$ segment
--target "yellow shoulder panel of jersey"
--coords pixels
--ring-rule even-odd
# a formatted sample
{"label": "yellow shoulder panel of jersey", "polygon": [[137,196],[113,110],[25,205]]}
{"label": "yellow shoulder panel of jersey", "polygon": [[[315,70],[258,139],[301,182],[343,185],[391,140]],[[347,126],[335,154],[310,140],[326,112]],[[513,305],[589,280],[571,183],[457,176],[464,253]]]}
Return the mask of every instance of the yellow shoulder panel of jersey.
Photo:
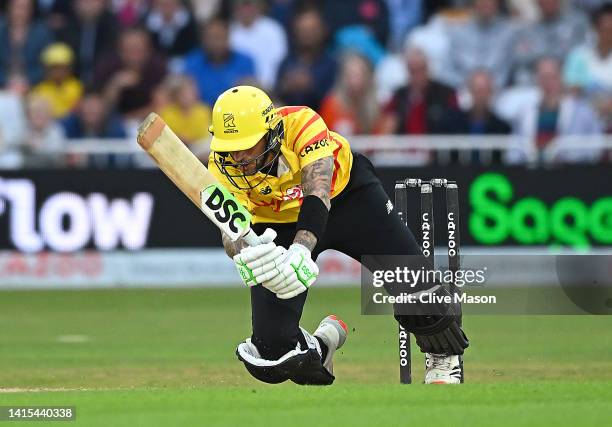
{"label": "yellow shoulder panel of jersey", "polygon": [[276,174],[267,176],[261,173],[253,175],[249,180],[255,183],[261,181],[254,189],[247,191],[238,189],[232,185],[215,164],[212,153],[209,162],[209,171],[253,214],[253,223],[289,223],[297,221],[298,216],[303,197],[301,185],[301,170],[307,165],[321,158],[332,156],[334,160],[334,167],[331,190],[331,199],[339,194],[346,186],[349,181],[353,158],[348,141],[340,135],[329,130],[320,116],[310,108],[301,106],[280,107],[277,111],[283,121],[284,135]]}

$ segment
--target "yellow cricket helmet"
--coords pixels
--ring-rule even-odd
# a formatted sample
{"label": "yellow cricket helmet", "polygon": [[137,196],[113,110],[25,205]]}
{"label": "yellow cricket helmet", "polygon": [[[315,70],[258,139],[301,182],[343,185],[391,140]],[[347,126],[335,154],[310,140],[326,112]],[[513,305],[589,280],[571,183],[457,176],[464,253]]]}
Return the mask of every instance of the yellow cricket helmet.
{"label": "yellow cricket helmet", "polygon": [[272,102],[268,95],[260,89],[250,86],[237,86],[227,90],[219,96],[213,107],[212,116],[212,123],[208,130],[212,133],[211,150],[217,152],[232,152],[250,149],[277,124],[276,111]]}

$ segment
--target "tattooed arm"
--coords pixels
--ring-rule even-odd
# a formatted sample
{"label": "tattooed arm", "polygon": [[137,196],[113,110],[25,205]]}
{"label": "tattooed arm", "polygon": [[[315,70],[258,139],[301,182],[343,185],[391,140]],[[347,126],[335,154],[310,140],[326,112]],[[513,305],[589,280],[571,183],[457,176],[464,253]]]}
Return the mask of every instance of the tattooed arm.
{"label": "tattooed arm", "polygon": [[299,230],[296,234],[293,243],[298,243],[303,245],[307,248],[312,252],[317,243],[317,239],[315,235],[311,232],[306,230]]}
{"label": "tattooed arm", "polygon": [[242,238],[234,242],[224,233],[222,233],[222,241],[227,255],[232,258],[237,254],[244,248],[248,246]]}
{"label": "tattooed arm", "polygon": [[[314,195],[320,198],[329,211],[330,208],[330,198],[331,184],[334,165],[332,156],[322,158],[307,165],[302,171],[302,188],[304,197],[310,195]],[[304,230],[299,230],[294,239],[294,243],[298,243],[303,245],[312,251],[317,243],[317,238],[312,232]]]}

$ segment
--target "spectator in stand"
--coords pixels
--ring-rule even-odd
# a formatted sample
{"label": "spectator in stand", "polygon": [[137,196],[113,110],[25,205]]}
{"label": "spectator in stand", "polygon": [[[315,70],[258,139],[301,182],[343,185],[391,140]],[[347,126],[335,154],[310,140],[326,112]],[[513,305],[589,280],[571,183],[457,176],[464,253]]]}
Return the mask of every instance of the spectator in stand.
{"label": "spectator in stand", "polygon": [[590,14],[594,13],[598,9],[602,6],[609,2],[611,0],[568,0],[572,7],[579,10],[583,10],[585,13]]}
{"label": "spectator in stand", "polygon": [[432,79],[452,86],[454,82],[451,63],[449,28],[452,24],[451,19],[440,13],[433,17],[425,24],[416,27],[408,34],[401,49],[396,52],[389,52],[376,67],[375,78],[380,98],[383,105],[388,101],[396,90],[406,84],[408,78],[405,63],[405,52],[407,48],[418,48],[426,54],[428,59],[428,71]]}
{"label": "spectator in stand", "polygon": [[[595,98],[595,106],[597,110],[601,120],[602,124],[602,131],[606,134],[612,135],[612,94],[606,93]],[[612,150],[609,157],[612,161]]]}
{"label": "spectator in stand", "polygon": [[451,44],[450,53],[455,86],[459,87],[464,84],[469,76],[474,70],[482,68],[490,71],[498,88],[502,87],[506,84],[512,65],[511,56],[507,54],[512,50],[515,37],[515,31],[511,23],[500,15],[499,0],[473,0],[472,17],[468,22],[460,26],[452,34],[450,38]]}
{"label": "spectator in stand", "polygon": [[76,55],[75,70],[78,77],[85,85],[91,84],[97,60],[103,58],[115,49],[117,35],[119,31],[119,25],[114,15],[109,11],[105,0],[74,0],[72,11],[64,27],[57,32],[58,39],[68,44]]}
{"label": "spectator in stand", "polygon": [[93,91],[88,91],[83,96],[76,111],[62,121],[66,137],[70,139],[97,138],[123,138],[127,137],[127,132],[120,118],[108,109],[101,94]]}
{"label": "spectator in stand", "polygon": [[515,44],[514,53],[515,72],[514,80],[519,83],[532,83],[534,66],[541,57],[554,58],[561,62],[573,48],[584,42],[588,29],[588,24],[584,15],[576,11],[568,11],[562,4],[561,0],[538,0],[540,16],[539,21],[528,25],[520,31]]}
{"label": "spectator in stand", "polygon": [[317,110],[322,100],[332,87],[335,79],[337,65],[335,59],[326,49],[325,43],[327,32],[321,16],[317,9],[307,7],[296,14],[293,23],[293,42],[292,49],[289,54],[280,65],[277,83],[277,93],[284,102],[289,105],[305,105]]}
{"label": "spectator in stand", "polygon": [[429,74],[428,59],[423,51],[417,48],[409,47],[405,55],[406,64],[409,76],[408,84],[398,89],[384,108],[384,118],[382,129],[384,133],[407,134],[417,135],[422,134],[446,134],[456,131],[456,121],[458,110],[457,98],[453,89],[432,79]]}
{"label": "spectator in stand", "polygon": [[287,41],[285,32],[280,24],[263,14],[264,0],[233,0],[233,19],[230,29],[230,43],[233,49],[251,57],[255,62],[257,81],[266,89],[270,89],[274,86],[279,65],[287,53]]}
{"label": "spectator in stand", "polygon": [[[527,155],[534,147],[537,151],[541,161],[544,149],[548,147],[556,137],[575,135],[590,136],[601,134],[601,124],[596,113],[588,102],[574,95],[566,94],[563,87],[559,62],[553,58],[543,58],[536,64],[537,79],[540,95],[536,102],[522,109],[522,115],[516,125],[515,133],[525,138],[517,139],[516,143],[521,145],[508,153],[508,161],[513,162],[523,162],[528,160]],[[558,155],[552,160],[564,162],[581,162],[596,161],[601,158],[602,151],[596,148],[574,149],[563,149],[563,141],[556,146]]]}
{"label": "spectator in stand", "polygon": [[220,16],[221,12],[221,5],[223,2],[223,0],[191,0],[191,2],[197,22],[206,22],[215,17]]}
{"label": "spectator in stand", "polygon": [[12,74],[22,74],[26,76],[30,85],[38,83],[42,79],[44,71],[40,61],[40,56],[45,47],[53,41],[53,37],[46,24],[33,18],[34,7],[33,0],[12,0],[7,4],[5,16],[0,15],[0,87],[4,87]]}
{"label": "spectator in stand", "polygon": [[612,133],[612,3],[607,3],[596,9],[593,15],[593,25],[596,36],[594,43],[585,44],[574,49],[566,60],[564,71],[564,81],[566,85],[588,96],[597,108],[602,120],[605,133]]}
{"label": "spectator in stand", "polygon": [[536,21],[539,16],[539,12],[538,7],[535,1],[531,0],[508,0],[507,4],[510,13],[513,18],[519,21],[532,23]]}
{"label": "spectator in stand", "polygon": [[390,12],[389,17],[390,32],[388,45],[392,51],[398,51],[403,47],[405,38],[411,30],[423,22],[424,12],[424,0],[386,0],[387,8]]}
{"label": "spectator in stand", "polygon": [[71,112],[76,105],[82,94],[83,90],[81,82],[73,76],[71,67],[73,63],[73,53],[69,46],[63,43],[55,43],[46,47],[41,56],[41,61],[45,67],[46,78],[40,83],[33,88],[33,94],[37,95],[47,100],[51,108],[53,117],[57,119],[62,118]]}
{"label": "spectator in stand", "polygon": [[608,3],[597,10],[593,16],[593,24],[596,35],[595,43],[585,44],[574,49],[566,60],[564,71],[564,80],[566,85],[582,90],[586,94],[591,95],[601,91],[612,92],[612,3]]}
{"label": "spectator in stand", "polygon": [[269,0],[269,10],[268,15],[274,19],[282,25],[286,32],[289,32],[289,27],[291,22],[291,18],[295,12],[296,8],[301,6],[302,0]]}
{"label": "spectator in stand", "polygon": [[26,119],[23,106],[25,97],[29,87],[25,76],[13,74],[9,79],[4,89],[0,89],[0,124],[0,169],[9,168],[17,168],[21,166],[22,162],[22,156],[20,150],[20,145],[26,130]]}
{"label": "spectator in stand", "polygon": [[62,128],[54,119],[52,107],[48,100],[40,96],[32,95],[27,99],[26,111],[28,122],[28,127],[23,140],[24,167],[57,167],[63,165],[63,156],[61,151],[64,146],[64,133]]}
{"label": "spectator in stand", "polygon": [[253,80],[255,75],[255,66],[253,61],[250,57],[231,50],[229,44],[229,30],[227,21],[215,18],[205,24],[202,31],[202,47],[195,50],[186,56],[182,72],[193,78],[197,85],[200,99],[208,105],[213,105],[219,95],[229,88],[242,83],[246,83]]}
{"label": "spectator in stand", "polygon": [[146,14],[150,1],[148,0],[111,0],[111,10],[116,17],[120,25],[125,28],[137,25]]}
{"label": "spectator in stand", "polygon": [[[120,117],[109,110],[101,94],[92,91],[84,94],[75,113],[64,119],[62,123],[66,137],[69,139],[83,139],[87,138],[102,139],[126,139],[128,135],[125,127]],[[72,156],[67,159],[67,163],[71,165],[88,165],[94,167],[121,166],[131,165],[131,157],[126,155],[91,155],[87,157],[79,156]]]}
{"label": "spectator in stand", "polygon": [[94,88],[102,92],[109,108],[115,108],[125,119],[142,120],[152,109],[152,95],[166,75],[166,66],[164,60],[153,52],[149,34],[142,28],[131,28],[123,31],[119,37],[118,44],[118,52],[101,61],[95,72],[94,83]]}
{"label": "spectator in stand", "polygon": [[161,109],[160,114],[163,119],[186,144],[192,144],[201,142],[209,136],[208,128],[210,124],[211,116],[211,110],[209,106],[199,101],[197,88],[193,80],[187,76],[174,76],[168,78],[165,85],[168,91],[169,103]]}
{"label": "spectator in stand", "polygon": [[43,19],[48,18],[51,14],[56,13],[64,14],[63,13],[68,13],[70,0],[34,0],[34,3],[36,14]]}
{"label": "spectator in stand", "polygon": [[35,0],[35,9],[37,17],[45,21],[48,27],[51,31],[55,31],[63,27],[66,23],[67,18],[71,10],[71,4],[72,0]]}
{"label": "spectator in stand", "polygon": [[458,133],[477,135],[503,135],[511,133],[511,126],[497,115],[492,109],[492,104],[495,88],[493,77],[488,70],[480,69],[482,70],[475,70],[469,77],[467,85],[471,100],[471,107],[465,111],[461,111],[457,116],[459,120],[457,127]]}
{"label": "spectator in stand", "polygon": [[336,32],[334,39],[334,49],[336,52],[351,51],[357,52],[365,56],[376,66],[385,58],[386,51],[379,43],[371,32],[365,26],[356,25],[354,26],[348,26]]}
{"label": "spectator in stand", "polygon": [[345,27],[354,26],[364,26],[374,35],[379,44],[383,47],[387,45],[388,36],[390,31],[389,22],[389,13],[385,0],[355,0],[351,1],[339,0],[326,0],[321,2],[323,14],[327,26],[333,34]]}
{"label": "spectator in stand", "polygon": [[[448,13],[453,14],[457,12],[462,13],[462,9],[464,9],[467,7],[471,0],[439,0],[431,1],[424,1],[425,17],[424,21],[427,22],[435,16]],[[534,1],[532,0],[526,0],[529,1]]]}
{"label": "spectator in stand", "polygon": [[[512,129],[509,123],[500,118],[492,109],[492,106],[495,88],[493,77],[487,70],[475,70],[469,77],[467,85],[471,100],[471,106],[466,110],[459,113],[456,125],[457,129],[457,133],[473,135],[507,135],[511,133]],[[479,163],[484,154],[476,150],[471,152],[471,162]],[[501,164],[501,152],[495,149],[492,153],[492,159],[494,163]]]}
{"label": "spectator in stand", "polygon": [[154,47],[164,53],[168,59],[174,59],[179,56],[183,55],[197,47],[198,43],[198,33],[196,24],[191,13],[181,0],[154,0],[153,6],[144,21],[147,29],[152,35]]}
{"label": "spectator in stand", "polygon": [[344,57],[336,84],[331,93],[325,97],[321,105],[320,114],[329,128],[344,135],[367,134],[379,133],[381,124],[381,112],[377,101],[376,90],[373,79],[373,66],[364,56],[354,53],[349,53]]}

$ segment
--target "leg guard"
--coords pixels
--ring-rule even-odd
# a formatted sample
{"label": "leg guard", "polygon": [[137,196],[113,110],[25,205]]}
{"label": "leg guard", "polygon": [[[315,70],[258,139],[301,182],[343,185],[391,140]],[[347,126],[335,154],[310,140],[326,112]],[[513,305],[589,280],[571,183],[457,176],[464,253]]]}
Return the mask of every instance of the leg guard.
{"label": "leg guard", "polygon": [[465,334],[461,328],[459,319],[455,316],[427,315],[422,316],[408,315],[396,315],[395,317],[404,328],[415,335],[416,341],[422,352],[428,353],[452,355],[463,355],[464,351],[469,345],[469,341]]}
{"label": "leg guard", "polygon": [[331,385],[336,378],[324,368],[322,364],[320,346],[317,340],[305,330],[300,328],[302,333],[297,346],[277,360],[270,360],[262,359],[256,346],[252,343],[250,338],[239,345],[236,351],[239,360],[243,362],[246,368],[252,376],[263,382],[275,384],[290,380],[297,384],[304,385]]}
{"label": "leg guard", "polygon": [[[469,340],[461,328],[461,308],[459,303],[433,305],[429,304],[427,310],[427,314],[421,315],[396,315],[395,318],[407,331],[413,333],[422,352],[435,354],[456,355],[463,355],[465,350],[469,345]],[[445,288],[439,287],[437,291],[440,294],[450,294]]]}

